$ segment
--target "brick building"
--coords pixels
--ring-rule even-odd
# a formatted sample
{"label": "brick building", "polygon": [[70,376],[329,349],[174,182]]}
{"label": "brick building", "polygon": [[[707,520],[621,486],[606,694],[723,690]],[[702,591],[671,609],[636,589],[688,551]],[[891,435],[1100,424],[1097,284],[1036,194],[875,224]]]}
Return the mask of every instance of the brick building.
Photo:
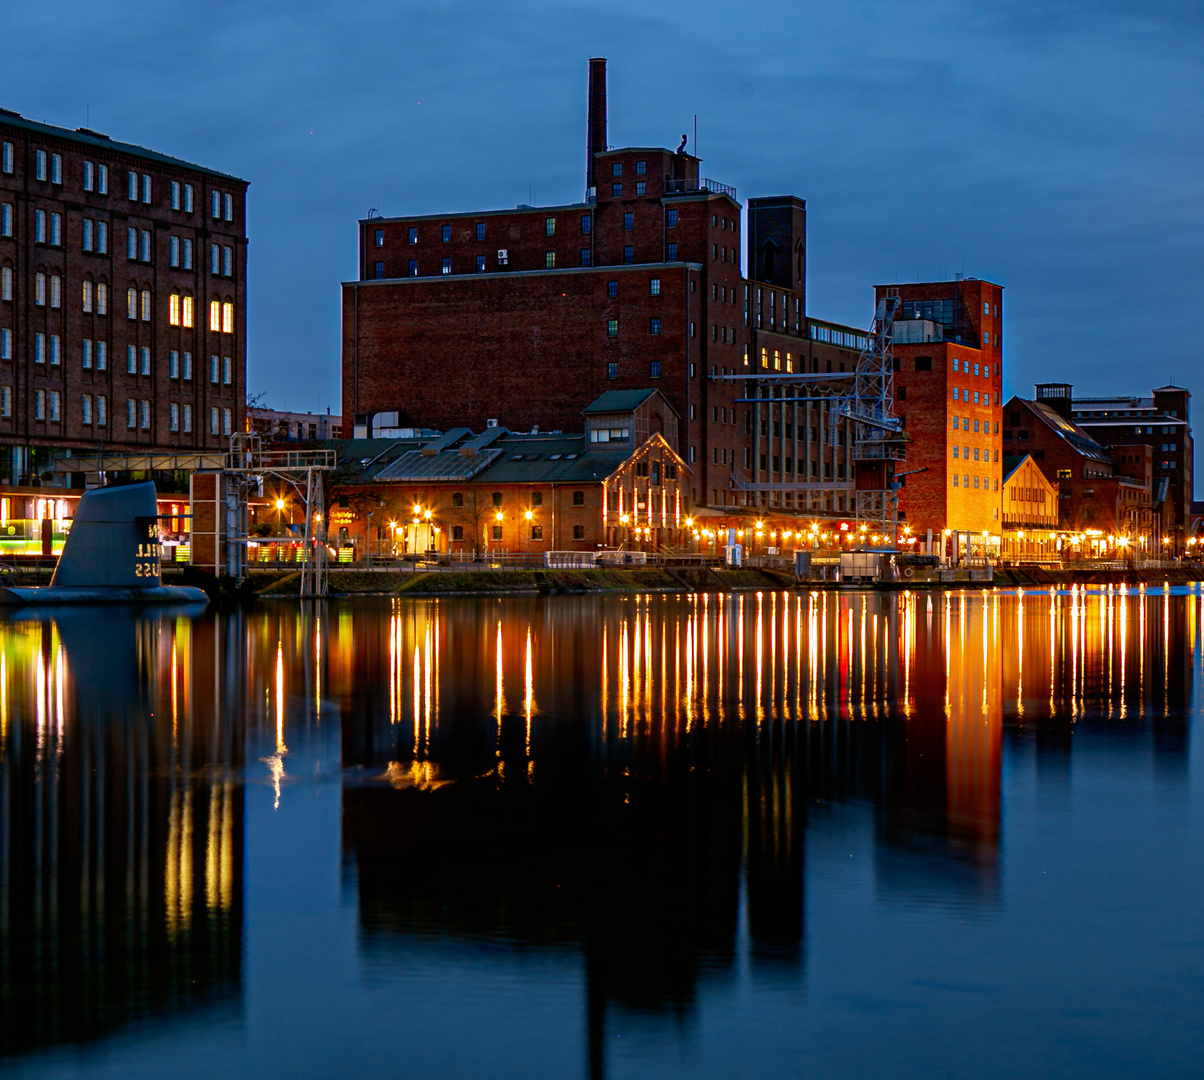
{"label": "brick building", "polygon": [[898,296],[902,303],[894,326],[895,386],[896,409],[910,438],[899,497],[900,516],[917,536],[949,530],[970,533],[976,549],[987,536],[986,550],[993,550],[1001,532],[1002,311],[1002,286],[971,278],[952,282],[877,285],[876,297]]}
{"label": "brick building", "polygon": [[1044,384],[1042,399],[1030,401],[1013,396],[1004,407],[1003,445],[1009,455],[1029,455],[1048,480],[1058,487],[1058,527],[1077,548],[1065,554],[1087,554],[1087,548],[1116,547],[1118,537],[1134,552],[1163,552],[1164,519],[1173,519],[1167,479],[1155,477],[1151,450],[1143,444],[1101,446],[1090,434],[1067,417],[1070,399],[1068,386],[1065,394],[1051,393],[1049,389],[1063,384]]}
{"label": "brick building", "polygon": [[[1194,488],[1193,470],[1194,444],[1190,420],[1190,391],[1172,384],[1154,389],[1150,396],[1077,398],[1071,396],[1070,418],[1103,445],[1115,449],[1123,456],[1134,457],[1137,445],[1149,448],[1151,478],[1167,481],[1169,497],[1174,507],[1174,517],[1163,522],[1165,533],[1178,551],[1190,534],[1191,510]],[[1067,395],[1072,393],[1068,384],[1046,384],[1036,390],[1039,401],[1042,393],[1063,386]]]}
{"label": "brick building", "polygon": [[[360,279],[343,285],[343,412],[353,434],[370,437],[386,430],[498,424],[516,431],[573,430],[586,403],[608,390],[639,390],[655,385],[681,419],[681,453],[691,469],[690,504],[835,515],[851,510],[851,447],[843,418],[815,398],[844,391],[866,338],[863,331],[809,319],[805,313],[806,221],[804,200],[791,196],[749,199],[746,214],[733,188],[701,176],[699,159],[680,148],[608,147],[604,60],[590,61],[585,200],[579,203],[441,215],[371,218],[360,221]],[[778,393],[758,384],[760,377],[804,372],[847,377]],[[749,277],[741,273],[747,231]],[[823,490],[801,490],[807,482],[825,485]]]}
{"label": "brick building", "polygon": [[340,416],[332,415],[329,408],[323,413],[298,413],[254,407],[246,409],[246,431],[259,433],[264,440],[282,442],[299,442],[338,439],[342,438],[342,424]]}
{"label": "brick building", "polygon": [[0,483],[36,482],[55,458],[163,450],[200,450],[221,448],[244,424],[246,293],[245,181],[82,128],[71,130],[28,120],[0,108]]}

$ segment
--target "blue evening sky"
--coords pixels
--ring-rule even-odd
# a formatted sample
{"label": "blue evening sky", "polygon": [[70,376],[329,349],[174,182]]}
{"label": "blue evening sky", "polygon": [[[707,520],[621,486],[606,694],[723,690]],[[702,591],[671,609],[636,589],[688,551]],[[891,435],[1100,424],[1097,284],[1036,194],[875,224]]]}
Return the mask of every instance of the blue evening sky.
{"label": "blue evening sky", "polygon": [[277,409],[339,408],[340,282],[356,274],[356,221],[374,207],[383,214],[434,213],[580,200],[583,192],[586,58],[609,58],[610,143],[675,146],[696,113],[703,172],[749,195],[796,193],[809,202],[809,314],[865,326],[875,283],[967,274],[1005,285],[1007,390],[1029,395],[1034,379],[1065,379],[1087,393],[1139,393],[1172,379],[1195,389],[1198,309],[1204,291],[1202,90],[1204,6],[1179,0],[1150,5],[1128,0],[1014,0],[989,6],[947,2],[677,2],[341,2],[76,3],[0,1],[5,47],[0,72],[0,104],[46,122],[98,130],[249,179],[249,389]]}

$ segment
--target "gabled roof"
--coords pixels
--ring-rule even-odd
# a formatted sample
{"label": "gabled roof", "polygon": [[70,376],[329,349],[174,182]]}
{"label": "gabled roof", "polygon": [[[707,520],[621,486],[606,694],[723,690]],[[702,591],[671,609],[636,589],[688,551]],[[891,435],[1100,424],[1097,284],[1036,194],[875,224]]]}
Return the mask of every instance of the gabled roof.
{"label": "gabled roof", "polygon": [[1045,423],[1051,430],[1065,441],[1080,456],[1111,466],[1113,462],[1100,444],[1079,426],[1067,420],[1054,410],[1042,402],[1013,398],[1026,406],[1034,416]]}
{"label": "gabled roof", "polygon": [[1003,466],[1003,476],[1002,483],[1006,484],[1011,477],[1025,461],[1031,459],[1031,454],[1026,454],[1020,455],[1005,455],[1002,462]]}
{"label": "gabled roof", "polygon": [[83,128],[73,130],[27,119],[14,111],[0,109],[0,127],[7,126],[52,138],[78,143],[112,153],[122,154],[180,169],[185,169],[198,173],[241,184],[248,183],[243,179],[133,144],[117,141],[104,134]]}
{"label": "gabled roof", "polygon": [[611,413],[632,412],[652,396],[658,392],[654,387],[644,389],[606,391],[582,410],[583,415],[602,413]]}

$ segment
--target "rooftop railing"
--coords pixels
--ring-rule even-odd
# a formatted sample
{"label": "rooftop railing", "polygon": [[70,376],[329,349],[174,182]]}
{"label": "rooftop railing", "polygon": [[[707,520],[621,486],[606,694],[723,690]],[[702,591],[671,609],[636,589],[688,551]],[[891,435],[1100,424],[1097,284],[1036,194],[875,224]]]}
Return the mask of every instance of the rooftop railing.
{"label": "rooftop railing", "polygon": [[734,186],[726,185],[708,178],[693,178],[679,179],[666,177],[664,184],[664,194],[683,194],[698,191],[708,191],[713,193],[726,195],[734,201],[737,201],[737,190]]}

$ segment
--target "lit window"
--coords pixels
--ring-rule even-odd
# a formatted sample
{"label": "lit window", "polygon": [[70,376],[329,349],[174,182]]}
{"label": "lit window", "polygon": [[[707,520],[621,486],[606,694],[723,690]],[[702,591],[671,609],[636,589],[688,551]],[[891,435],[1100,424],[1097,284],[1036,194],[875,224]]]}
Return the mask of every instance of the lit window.
{"label": "lit window", "polygon": [[106,315],[108,304],[108,285],[103,282],[98,282],[96,286],[96,312],[100,315]]}
{"label": "lit window", "polygon": [[441,272],[444,274],[451,274],[452,270],[452,262],[451,258],[443,258]]}
{"label": "lit window", "polygon": [[374,232],[373,242],[375,247],[382,247],[384,244],[384,229],[376,229]]}
{"label": "lit window", "polygon": [[0,300],[9,301],[13,300],[13,285],[14,277],[13,268],[8,265],[0,269]]}
{"label": "lit window", "polygon": [[179,326],[181,323],[181,298],[179,294],[172,293],[169,299],[169,324],[173,326]]}
{"label": "lit window", "polygon": [[209,330],[212,332],[220,332],[221,328],[221,301],[213,300],[210,304]]}
{"label": "lit window", "polygon": [[416,227],[409,227],[407,230],[407,242],[410,244],[416,244],[418,241],[418,231]]}
{"label": "lit window", "polygon": [[184,296],[182,302],[182,325],[187,328],[192,328],[194,325],[194,298],[190,296]]}
{"label": "lit window", "polygon": [[227,333],[234,333],[234,306],[232,302],[224,302],[222,306],[222,332]]}
{"label": "lit window", "polygon": [[551,269],[555,267],[555,251],[545,251],[545,269]]}
{"label": "lit window", "polygon": [[556,222],[554,217],[545,218],[545,235],[552,236],[555,234],[555,228]]}
{"label": "lit window", "polygon": [[141,320],[148,322],[151,320],[151,294],[150,290],[143,289],[141,293]]}
{"label": "lit window", "polygon": [[618,333],[618,319],[610,319],[607,323],[607,335],[610,337],[615,337]]}

